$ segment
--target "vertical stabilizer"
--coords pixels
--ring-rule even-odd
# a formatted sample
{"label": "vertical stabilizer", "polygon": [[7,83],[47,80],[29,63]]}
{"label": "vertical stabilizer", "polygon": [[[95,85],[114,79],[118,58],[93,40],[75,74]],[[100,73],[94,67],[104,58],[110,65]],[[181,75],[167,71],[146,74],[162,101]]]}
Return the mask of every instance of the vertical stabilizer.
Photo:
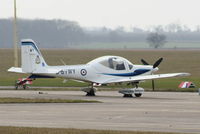
{"label": "vertical stabilizer", "polygon": [[34,73],[45,72],[45,67],[46,69],[47,65],[43,58],[41,53],[33,40],[29,39],[23,39],[25,40],[21,40],[21,55],[22,67],[22,71],[28,73]]}

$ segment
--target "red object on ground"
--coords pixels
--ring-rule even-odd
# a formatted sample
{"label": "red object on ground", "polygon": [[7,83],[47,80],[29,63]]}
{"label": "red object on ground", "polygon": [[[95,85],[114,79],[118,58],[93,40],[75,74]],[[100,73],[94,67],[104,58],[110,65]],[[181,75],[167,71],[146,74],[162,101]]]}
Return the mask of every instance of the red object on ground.
{"label": "red object on ground", "polygon": [[28,78],[19,78],[17,82],[18,85],[27,85],[30,84],[28,85],[32,84],[32,79]]}
{"label": "red object on ground", "polygon": [[189,87],[193,86],[195,85],[191,82],[186,82],[188,81],[184,82],[180,82],[182,83],[177,87],[182,88],[191,88]]}

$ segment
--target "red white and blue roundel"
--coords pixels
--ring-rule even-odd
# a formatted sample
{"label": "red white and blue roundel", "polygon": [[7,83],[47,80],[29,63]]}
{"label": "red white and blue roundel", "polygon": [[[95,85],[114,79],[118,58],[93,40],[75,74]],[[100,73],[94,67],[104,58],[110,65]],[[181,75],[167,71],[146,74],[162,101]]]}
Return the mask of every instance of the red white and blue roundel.
{"label": "red white and blue roundel", "polygon": [[87,73],[86,69],[81,69],[80,73],[81,73],[82,76],[85,76]]}

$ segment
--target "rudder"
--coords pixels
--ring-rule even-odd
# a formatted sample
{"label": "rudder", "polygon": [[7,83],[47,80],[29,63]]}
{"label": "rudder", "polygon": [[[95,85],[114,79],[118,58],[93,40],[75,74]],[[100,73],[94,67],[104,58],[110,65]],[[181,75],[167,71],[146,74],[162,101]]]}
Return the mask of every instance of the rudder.
{"label": "rudder", "polygon": [[21,40],[21,55],[22,67],[22,71],[28,73],[37,73],[44,72],[46,67],[48,66],[43,58],[41,53],[33,40],[29,39],[23,39],[25,40]]}

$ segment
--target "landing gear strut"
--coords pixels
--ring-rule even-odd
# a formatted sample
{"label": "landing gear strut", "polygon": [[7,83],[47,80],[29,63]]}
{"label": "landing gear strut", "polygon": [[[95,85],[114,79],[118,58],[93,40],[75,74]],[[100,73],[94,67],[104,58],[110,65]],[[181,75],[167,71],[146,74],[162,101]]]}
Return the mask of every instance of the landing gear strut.
{"label": "landing gear strut", "polygon": [[[134,93],[135,97],[141,97],[142,93],[140,92],[136,92]],[[136,90],[139,88],[138,85],[140,83],[136,82],[138,83],[131,84],[135,86]]]}

